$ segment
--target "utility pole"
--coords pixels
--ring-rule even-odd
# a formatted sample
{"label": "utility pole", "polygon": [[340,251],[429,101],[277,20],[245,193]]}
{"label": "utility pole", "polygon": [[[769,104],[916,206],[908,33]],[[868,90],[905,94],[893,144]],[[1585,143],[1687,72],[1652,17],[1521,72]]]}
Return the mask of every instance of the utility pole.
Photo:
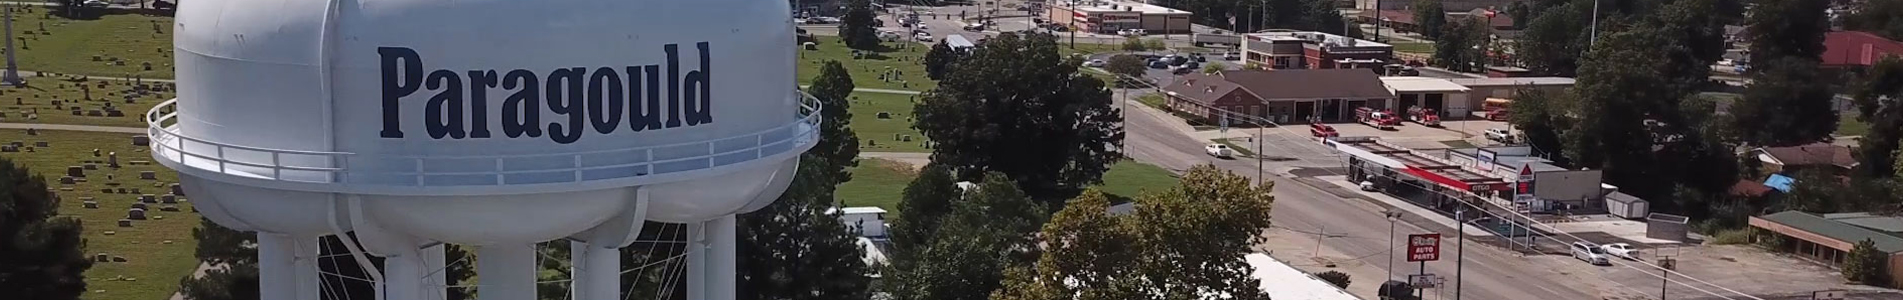
{"label": "utility pole", "polygon": [[1587,49],[1588,52],[1596,42],[1596,31],[1597,27],[1596,24],[1598,15],[1599,7],[1599,0],[1595,0],[1593,4],[1592,15],[1589,32],[1589,43]]}
{"label": "utility pole", "polygon": [[1390,229],[1388,243],[1388,249],[1389,253],[1387,263],[1385,267],[1389,277],[1388,280],[1391,281],[1395,280],[1394,273],[1394,257],[1393,252],[1397,249],[1394,244],[1395,238],[1395,223],[1402,214],[1398,212],[1390,210],[1388,211],[1384,211],[1385,218],[1390,222]]}
{"label": "utility pole", "polygon": [[1457,237],[1456,273],[1455,276],[1456,285],[1454,291],[1454,299],[1459,300],[1461,296],[1461,288],[1464,282],[1462,275],[1464,264],[1464,232],[1465,224],[1464,213],[1466,209],[1466,204],[1462,204],[1461,209],[1457,211],[1455,221],[1459,224],[1457,227]]}

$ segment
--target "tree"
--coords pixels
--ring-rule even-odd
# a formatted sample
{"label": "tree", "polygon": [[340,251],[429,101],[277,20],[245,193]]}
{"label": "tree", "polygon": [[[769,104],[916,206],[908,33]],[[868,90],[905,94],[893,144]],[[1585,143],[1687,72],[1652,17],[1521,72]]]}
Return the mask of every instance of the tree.
{"label": "tree", "polygon": [[197,243],[195,254],[197,261],[217,267],[208,271],[201,278],[189,274],[180,280],[180,293],[188,300],[255,300],[261,298],[256,260],[257,252],[255,248],[247,246],[257,243],[256,234],[251,232],[243,232],[226,228],[202,217],[199,227],[193,229],[193,236]]}
{"label": "tree", "polygon": [[946,213],[952,211],[953,203],[962,197],[963,193],[957,186],[950,169],[946,166],[934,163],[926,165],[903,191],[896,218],[890,236],[893,248],[899,257],[916,249],[922,249],[932,241]]}
{"label": "tree", "polygon": [[1437,66],[1460,72],[1480,72],[1487,63],[1485,50],[1481,48],[1486,46],[1490,38],[1490,27],[1477,18],[1460,18],[1452,23],[1439,27],[1438,38],[1434,40],[1435,46],[1433,61]]}
{"label": "tree", "polygon": [[1892,40],[1903,40],[1903,0],[1870,0],[1862,3],[1862,7],[1854,13],[1844,17],[1844,27],[1848,30],[1872,32]]}
{"label": "tree", "polygon": [[1002,289],[993,294],[993,300],[1120,299],[1156,300],[1200,298],[1204,295],[1221,294],[1231,299],[1267,299],[1243,258],[1253,244],[1262,241],[1261,232],[1269,228],[1269,211],[1273,200],[1270,185],[1252,186],[1248,179],[1207,165],[1194,167],[1185,174],[1182,185],[1166,191],[1142,194],[1136,200],[1137,210],[1132,214],[1116,216],[1108,215],[1109,200],[1103,193],[1092,189],[1071,200],[1044,225],[1038,240],[1044,250],[1030,269],[1019,268],[1008,272]]}
{"label": "tree", "polygon": [[1352,282],[1348,274],[1337,271],[1331,271],[1314,273],[1316,277],[1340,288],[1344,289],[1348,288],[1349,284]]}
{"label": "tree", "polygon": [[1784,57],[1773,60],[1757,62],[1758,70],[1753,76],[1754,83],[1746,88],[1742,99],[1732,105],[1731,112],[1735,118],[1735,125],[1744,135],[1744,141],[1752,145],[1775,147],[1800,145],[1827,140],[1836,127],[1839,116],[1832,106],[1834,96],[1818,70],[1818,63],[1815,59]]}
{"label": "tree", "polygon": [[827,61],[821,68],[808,90],[812,95],[820,100],[822,118],[820,126],[820,140],[808,153],[807,159],[820,159],[826,162],[813,166],[824,168],[826,175],[838,182],[851,181],[851,175],[847,170],[856,165],[859,152],[859,140],[851,128],[850,96],[855,87],[850,74],[839,61]]}
{"label": "tree", "polygon": [[1131,51],[1135,52],[1148,50],[1148,46],[1142,38],[1131,36],[1133,37],[1126,37],[1124,42],[1121,44],[1121,48],[1125,51]]}
{"label": "tree", "polygon": [[261,295],[258,269],[254,261],[234,264],[229,264],[222,268],[217,268],[206,271],[203,277],[193,278],[189,275],[180,282],[180,292],[186,300],[253,300],[260,299]]}
{"label": "tree", "polygon": [[[820,300],[825,299],[870,299],[870,270],[862,258],[863,250],[857,242],[858,232],[842,222],[839,212],[827,213],[834,205],[833,190],[837,181],[826,172],[825,159],[802,159],[798,174],[789,188],[777,201],[761,210],[741,215],[740,222],[744,229],[739,232],[742,248],[739,254],[738,290],[740,299]],[[808,153],[809,158],[820,154]]]}
{"label": "tree", "polygon": [[1515,50],[1518,59],[1522,61],[1528,69],[1538,73],[1569,77],[1574,77],[1579,67],[1579,60],[1588,48],[1590,16],[1590,3],[1586,1],[1568,1],[1555,7],[1551,7],[1544,10],[1534,9],[1536,13],[1530,20],[1518,21],[1526,24]]}
{"label": "tree", "polygon": [[1429,0],[1416,0],[1412,6],[1412,11],[1414,15],[1414,19],[1419,27],[1420,33],[1428,39],[1437,40],[1441,38],[1446,31],[1441,28],[1448,24],[1445,9],[1441,1]]}
{"label": "tree", "polygon": [[48,188],[43,177],[37,175],[10,159],[0,158],[0,195],[0,279],[0,293],[10,299],[39,300],[56,300],[77,299],[87,291],[84,273],[93,263],[83,252],[87,241],[80,236],[84,229],[79,219],[58,214],[59,202]]}
{"label": "tree", "polygon": [[845,0],[846,10],[839,26],[839,32],[842,39],[848,47],[861,50],[877,50],[881,45],[874,25],[875,15],[869,0]]}
{"label": "tree", "polygon": [[1842,274],[1846,280],[1872,286],[1886,286],[1884,269],[1885,254],[1876,248],[1873,241],[1868,238],[1862,241],[1857,242],[1844,261],[1842,267]]}
{"label": "tree", "polygon": [[1101,80],[1077,72],[1080,60],[1060,57],[1054,36],[1038,32],[1019,37],[1018,33],[1005,33],[981,45],[935,89],[924,93],[920,104],[914,108],[914,127],[935,143],[930,160],[949,165],[961,178],[972,179],[985,172],[994,171],[1008,175],[1033,198],[1056,202],[1075,194],[1085,186],[1098,183],[1111,164],[1123,158],[1120,148],[1124,135],[1119,111],[1112,104],[1109,91]]}
{"label": "tree", "polygon": [[1119,82],[1127,82],[1145,77],[1147,70],[1144,59],[1136,55],[1120,54],[1111,57],[1106,63],[1104,69],[1114,75],[1117,75]]}
{"label": "tree", "polygon": [[1870,178],[1891,178],[1898,169],[1894,168],[1897,160],[1893,154],[1899,147],[1899,138],[1903,138],[1903,107],[1899,107],[1897,100],[1903,100],[1903,59],[1891,57],[1880,61],[1870,69],[1854,90],[1853,101],[1858,107],[1860,121],[1870,125],[1870,131],[1860,140],[1857,171],[1860,176]]}
{"label": "tree", "polygon": [[1030,238],[1045,214],[1041,207],[1017,188],[1018,184],[1005,175],[993,172],[986,175],[984,181],[962,201],[956,202],[954,207],[925,247],[912,250],[893,260],[883,289],[897,300],[984,300],[1000,286],[1007,266],[1029,262],[1029,253],[1037,248]]}
{"label": "tree", "polygon": [[933,45],[923,58],[923,62],[927,76],[934,80],[942,80],[950,71],[952,67],[960,57],[959,53],[951,48],[945,41],[942,40],[938,43]]}
{"label": "tree", "polygon": [[[1563,149],[1562,132],[1570,127],[1576,121],[1565,114],[1573,109],[1562,106],[1573,102],[1570,94],[1566,91],[1553,92],[1542,89],[1530,88],[1522,88],[1515,91],[1512,97],[1513,101],[1509,105],[1509,123],[1521,132],[1525,143],[1542,153],[1556,153]],[[1556,162],[1566,163],[1565,156],[1553,156]]]}
{"label": "tree", "polygon": [[1524,1],[1515,1],[1507,5],[1506,12],[1510,18],[1514,21],[1512,28],[1516,30],[1523,30],[1531,19],[1532,8]]}
{"label": "tree", "polygon": [[1205,74],[1211,74],[1223,71],[1225,68],[1223,64],[1219,62],[1212,62],[1205,65],[1201,71],[1201,72]]}
{"label": "tree", "polygon": [[[1749,49],[1749,59],[1754,67],[1777,63],[1775,59],[1788,57],[1815,61],[1819,61],[1824,51],[1824,42],[1825,34],[1831,27],[1826,11],[1830,8],[1830,0],[1759,0],[1747,18],[1751,43]],[[1753,68],[1754,72],[1761,72],[1766,68]]]}

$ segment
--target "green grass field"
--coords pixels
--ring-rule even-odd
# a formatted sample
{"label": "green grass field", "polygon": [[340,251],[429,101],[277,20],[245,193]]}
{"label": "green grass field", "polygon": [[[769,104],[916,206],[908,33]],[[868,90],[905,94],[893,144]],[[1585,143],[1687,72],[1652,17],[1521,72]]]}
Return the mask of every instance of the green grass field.
{"label": "green grass field", "polygon": [[[927,78],[922,63],[922,59],[929,46],[915,43],[888,42],[886,51],[876,52],[859,59],[854,59],[850,48],[846,47],[837,36],[817,36],[817,50],[799,49],[796,75],[801,85],[810,84],[825,61],[832,60],[840,61],[849,71],[857,88],[868,88],[924,91],[936,86],[936,82]],[[880,80],[880,74],[896,69],[898,73],[895,80]]]}
{"label": "green grass field", "polygon": [[[109,14],[96,19],[70,19],[47,16],[48,8],[32,6],[24,13],[15,13],[15,43],[19,50],[17,58],[21,70],[42,71],[100,76],[121,77],[143,76],[150,78],[173,78],[172,18],[167,16],[151,16],[131,14]],[[144,70],[145,63],[151,63],[151,70]]]}
{"label": "green grass field", "polygon": [[[0,130],[0,142],[20,141],[31,147],[38,141],[47,141],[50,147],[36,147],[33,152],[0,153],[0,157],[16,161],[30,168],[31,172],[47,177],[49,187],[56,188],[60,198],[59,211],[62,215],[76,217],[83,222],[88,255],[99,253],[127,258],[127,262],[97,262],[85,274],[90,292],[84,294],[83,299],[163,299],[175,292],[179,280],[193,271],[198,263],[194,258],[195,242],[190,231],[199,224],[199,217],[185,204],[178,205],[180,212],[159,211],[160,204],[151,204],[147,212],[148,220],[133,221],[133,227],[116,227],[116,221],[126,217],[127,209],[136,202],[139,194],[167,194],[166,184],[178,182],[175,172],[155,164],[131,165],[131,161],[153,161],[145,147],[133,146],[129,134],[58,131],[40,131],[38,136],[27,136],[23,130]],[[101,163],[97,170],[86,170],[87,181],[69,185],[58,184],[68,166],[83,166],[85,161],[106,161],[108,157],[92,157],[92,149],[99,149],[104,153],[116,152],[123,168],[114,170]],[[140,191],[128,194],[104,193],[100,189],[121,187]],[[140,171],[156,172],[156,180],[139,180]],[[83,208],[83,201],[88,199],[98,202],[99,209]]]}
{"label": "green grass field", "polygon": [[[918,173],[911,165],[901,162],[879,159],[861,159],[859,165],[851,170],[854,174],[852,181],[842,184],[837,191],[836,196],[843,206],[853,207],[864,206],[874,206],[895,213],[905,187]],[[1145,191],[1161,191],[1176,186],[1178,182],[1177,175],[1166,169],[1133,161],[1126,160],[1112,166],[1110,170],[1104,174],[1103,183],[1097,187],[1114,198],[1125,199],[1133,198]]]}
{"label": "green grass field", "polygon": [[[69,81],[59,77],[28,78],[30,85],[22,88],[0,87],[0,111],[6,114],[0,117],[1,122],[143,127],[144,123],[140,117],[155,105],[176,95],[172,92],[152,91],[135,98],[133,103],[126,103],[124,96],[135,88],[132,81],[110,80],[91,80],[83,82]],[[110,105],[122,112],[123,116],[110,116],[103,113],[105,105]],[[102,116],[92,116],[85,114],[93,110],[102,110]],[[74,115],[72,110],[75,106],[81,109],[81,115]],[[147,82],[147,86],[155,86],[159,84]],[[91,91],[83,90],[82,85]]]}
{"label": "green grass field", "polygon": [[1419,42],[1398,42],[1392,44],[1395,52],[1401,52],[1423,54],[1433,54],[1435,47],[1433,43]]}
{"label": "green grass field", "polygon": [[1841,114],[1837,129],[1833,134],[1845,136],[1859,136],[1867,134],[1871,125],[1858,120],[1856,112]]}
{"label": "green grass field", "polygon": [[[860,150],[864,152],[930,152],[924,145],[925,138],[918,130],[912,129],[913,95],[863,92],[854,92],[850,110],[853,114],[851,126],[861,141]],[[887,113],[887,118],[878,117],[881,112]],[[910,141],[903,141],[905,135],[910,135]]]}

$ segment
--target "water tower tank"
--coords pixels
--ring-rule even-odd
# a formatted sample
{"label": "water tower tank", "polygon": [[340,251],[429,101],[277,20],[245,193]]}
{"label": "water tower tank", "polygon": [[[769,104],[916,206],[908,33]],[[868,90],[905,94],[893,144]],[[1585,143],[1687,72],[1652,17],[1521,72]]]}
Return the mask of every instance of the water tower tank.
{"label": "water tower tank", "polygon": [[768,204],[787,187],[800,154],[816,141],[816,103],[795,89],[793,27],[788,6],[778,2],[741,0],[193,0],[179,4],[175,33],[178,97],[148,113],[155,160],[179,171],[186,191],[203,215],[224,226],[260,233],[260,269],[268,299],[315,299],[314,244],[318,236],[354,232],[364,247],[352,252],[388,258],[380,277],[389,300],[441,297],[441,272],[441,243],[476,246],[484,299],[531,299],[534,295],[534,243],[567,238],[589,250],[575,250],[577,299],[611,299],[618,284],[616,248],[627,245],[644,220],[691,224],[704,230],[698,270],[708,281],[704,299],[731,297],[732,266],[733,215]]}

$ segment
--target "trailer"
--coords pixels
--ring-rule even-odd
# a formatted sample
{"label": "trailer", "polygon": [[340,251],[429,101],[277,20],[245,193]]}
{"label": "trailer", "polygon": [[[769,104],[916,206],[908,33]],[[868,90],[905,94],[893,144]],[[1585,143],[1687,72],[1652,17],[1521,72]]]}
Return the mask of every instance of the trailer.
{"label": "trailer", "polygon": [[1357,122],[1382,130],[1394,130],[1399,121],[1398,119],[1391,111],[1379,110],[1369,107],[1361,107],[1356,109]]}
{"label": "trailer", "polygon": [[1435,110],[1417,106],[1414,106],[1407,109],[1408,117],[1406,118],[1410,121],[1431,127],[1437,127],[1441,126],[1440,118]]}
{"label": "trailer", "polygon": [[1212,33],[1194,33],[1192,36],[1192,44],[1199,47],[1205,47],[1209,45],[1219,45],[1232,48],[1241,47],[1242,39],[1241,35]]}

